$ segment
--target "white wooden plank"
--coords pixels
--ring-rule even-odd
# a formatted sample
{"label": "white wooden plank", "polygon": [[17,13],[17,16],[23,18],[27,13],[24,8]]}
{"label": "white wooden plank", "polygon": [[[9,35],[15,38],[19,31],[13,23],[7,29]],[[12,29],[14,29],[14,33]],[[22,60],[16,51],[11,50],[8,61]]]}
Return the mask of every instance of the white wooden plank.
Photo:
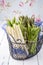
{"label": "white wooden plank", "polygon": [[4,37],[2,41],[1,40],[0,51],[0,65],[7,65],[9,57],[10,53],[9,55],[9,49],[8,42],[6,36],[6,34],[4,34]]}
{"label": "white wooden plank", "polygon": [[37,59],[37,55],[33,57],[24,61],[24,65],[38,65]]}
{"label": "white wooden plank", "polygon": [[[6,34],[4,34],[4,37],[2,41],[1,42],[0,50],[4,56],[5,53],[5,55],[9,54],[9,45],[7,39]],[[0,54],[1,54],[1,53],[0,52]]]}
{"label": "white wooden plank", "polygon": [[23,65],[23,60],[17,60],[13,59],[10,55],[10,58],[9,65]]}
{"label": "white wooden plank", "polygon": [[3,38],[4,32],[5,34],[4,30],[2,30],[1,26],[0,29],[0,44]]}
{"label": "white wooden plank", "polygon": [[39,65],[42,65],[43,63],[43,45],[39,53],[38,54],[38,59]]}
{"label": "white wooden plank", "polygon": [[8,62],[9,56],[2,57],[1,55],[0,61],[0,65],[8,65]]}

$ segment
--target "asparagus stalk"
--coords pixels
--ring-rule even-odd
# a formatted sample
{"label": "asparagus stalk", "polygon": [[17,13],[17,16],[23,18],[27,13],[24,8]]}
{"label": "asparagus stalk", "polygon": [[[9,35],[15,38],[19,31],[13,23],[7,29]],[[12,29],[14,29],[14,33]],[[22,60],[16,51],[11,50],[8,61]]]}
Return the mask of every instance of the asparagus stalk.
{"label": "asparagus stalk", "polygon": [[[9,35],[12,35],[15,40],[17,39],[17,36],[15,31],[12,27],[8,26],[7,25],[6,30]],[[14,42],[14,40],[11,41]]]}
{"label": "asparagus stalk", "polygon": [[13,26],[15,30],[17,37],[17,39],[21,39],[23,43],[25,43],[21,30],[19,25],[14,24]]}

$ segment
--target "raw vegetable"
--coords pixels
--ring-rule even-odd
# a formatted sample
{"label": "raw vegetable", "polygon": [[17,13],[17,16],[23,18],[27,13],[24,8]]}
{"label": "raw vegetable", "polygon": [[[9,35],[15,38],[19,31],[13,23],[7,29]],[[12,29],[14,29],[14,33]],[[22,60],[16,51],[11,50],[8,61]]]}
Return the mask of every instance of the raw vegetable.
{"label": "raw vegetable", "polygon": [[[28,50],[30,53],[31,54],[37,53],[36,52],[37,40],[39,32],[40,32],[40,28],[34,25],[34,19],[33,18],[29,18],[26,16],[23,16],[19,17],[19,19],[21,23],[22,24],[19,24],[23,35],[25,40],[26,40],[27,44]],[[34,42],[34,43],[33,44],[33,42]]]}
{"label": "raw vegetable", "polygon": [[21,23],[22,24],[19,24],[22,32],[25,40],[32,41],[37,41],[38,34],[40,30],[40,28],[35,26],[34,23],[34,19],[30,18],[26,17],[28,16],[23,17],[25,16],[21,16],[20,18],[19,16],[19,19]]}
{"label": "raw vegetable", "polygon": [[[8,25],[12,27],[14,30],[15,25],[19,26],[21,28],[17,28],[20,29],[21,29],[21,34],[22,32],[23,37],[22,35],[23,38],[22,39],[24,38],[26,46],[27,45],[29,53],[31,54],[35,54],[36,52],[37,41],[39,32],[40,32],[40,28],[34,25],[34,19],[32,18],[28,18],[28,16],[21,16],[20,15],[19,20],[18,22],[15,17],[14,17],[12,21],[8,20]],[[19,33],[20,33],[20,32],[16,32]],[[33,44],[33,42],[34,42],[34,43]],[[16,29],[16,30],[17,30],[17,29]]]}

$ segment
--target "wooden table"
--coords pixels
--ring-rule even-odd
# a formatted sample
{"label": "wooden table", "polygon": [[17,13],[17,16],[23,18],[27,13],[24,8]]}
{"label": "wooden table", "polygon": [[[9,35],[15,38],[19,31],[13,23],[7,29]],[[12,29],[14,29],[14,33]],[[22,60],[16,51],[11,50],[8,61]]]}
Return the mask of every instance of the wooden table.
{"label": "wooden table", "polygon": [[1,26],[0,29],[0,65],[43,65],[43,45],[39,53],[35,56],[29,59],[20,61],[21,60],[16,60],[11,57],[9,51],[9,44],[7,40],[6,33],[5,34],[4,30],[2,30]]}

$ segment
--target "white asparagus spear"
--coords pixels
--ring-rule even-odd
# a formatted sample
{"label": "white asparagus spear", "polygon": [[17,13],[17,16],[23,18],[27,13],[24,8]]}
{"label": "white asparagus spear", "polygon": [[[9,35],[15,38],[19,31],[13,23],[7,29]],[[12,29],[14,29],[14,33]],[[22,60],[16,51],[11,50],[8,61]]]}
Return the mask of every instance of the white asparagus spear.
{"label": "white asparagus spear", "polygon": [[17,36],[16,40],[19,38],[17,29],[17,25],[15,24],[14,23],[13,27],[16,34],[16,38]]}
{"label": "white asparagus spear", "polygon": [[[12,27],[8,26],[6,28],[7,33],[13,36],[16,41],[17,37],[17,36],[15,31]],[[13,40],[12,39],[12,41],[13,41]]]}
{"label": "white asparagus spear", "polygon": [[19,26],[20,25],[13,24],[15,25],[13,25],[17,34],[17,39],[21,39],[23,43],[25,43],[21,30]]}

